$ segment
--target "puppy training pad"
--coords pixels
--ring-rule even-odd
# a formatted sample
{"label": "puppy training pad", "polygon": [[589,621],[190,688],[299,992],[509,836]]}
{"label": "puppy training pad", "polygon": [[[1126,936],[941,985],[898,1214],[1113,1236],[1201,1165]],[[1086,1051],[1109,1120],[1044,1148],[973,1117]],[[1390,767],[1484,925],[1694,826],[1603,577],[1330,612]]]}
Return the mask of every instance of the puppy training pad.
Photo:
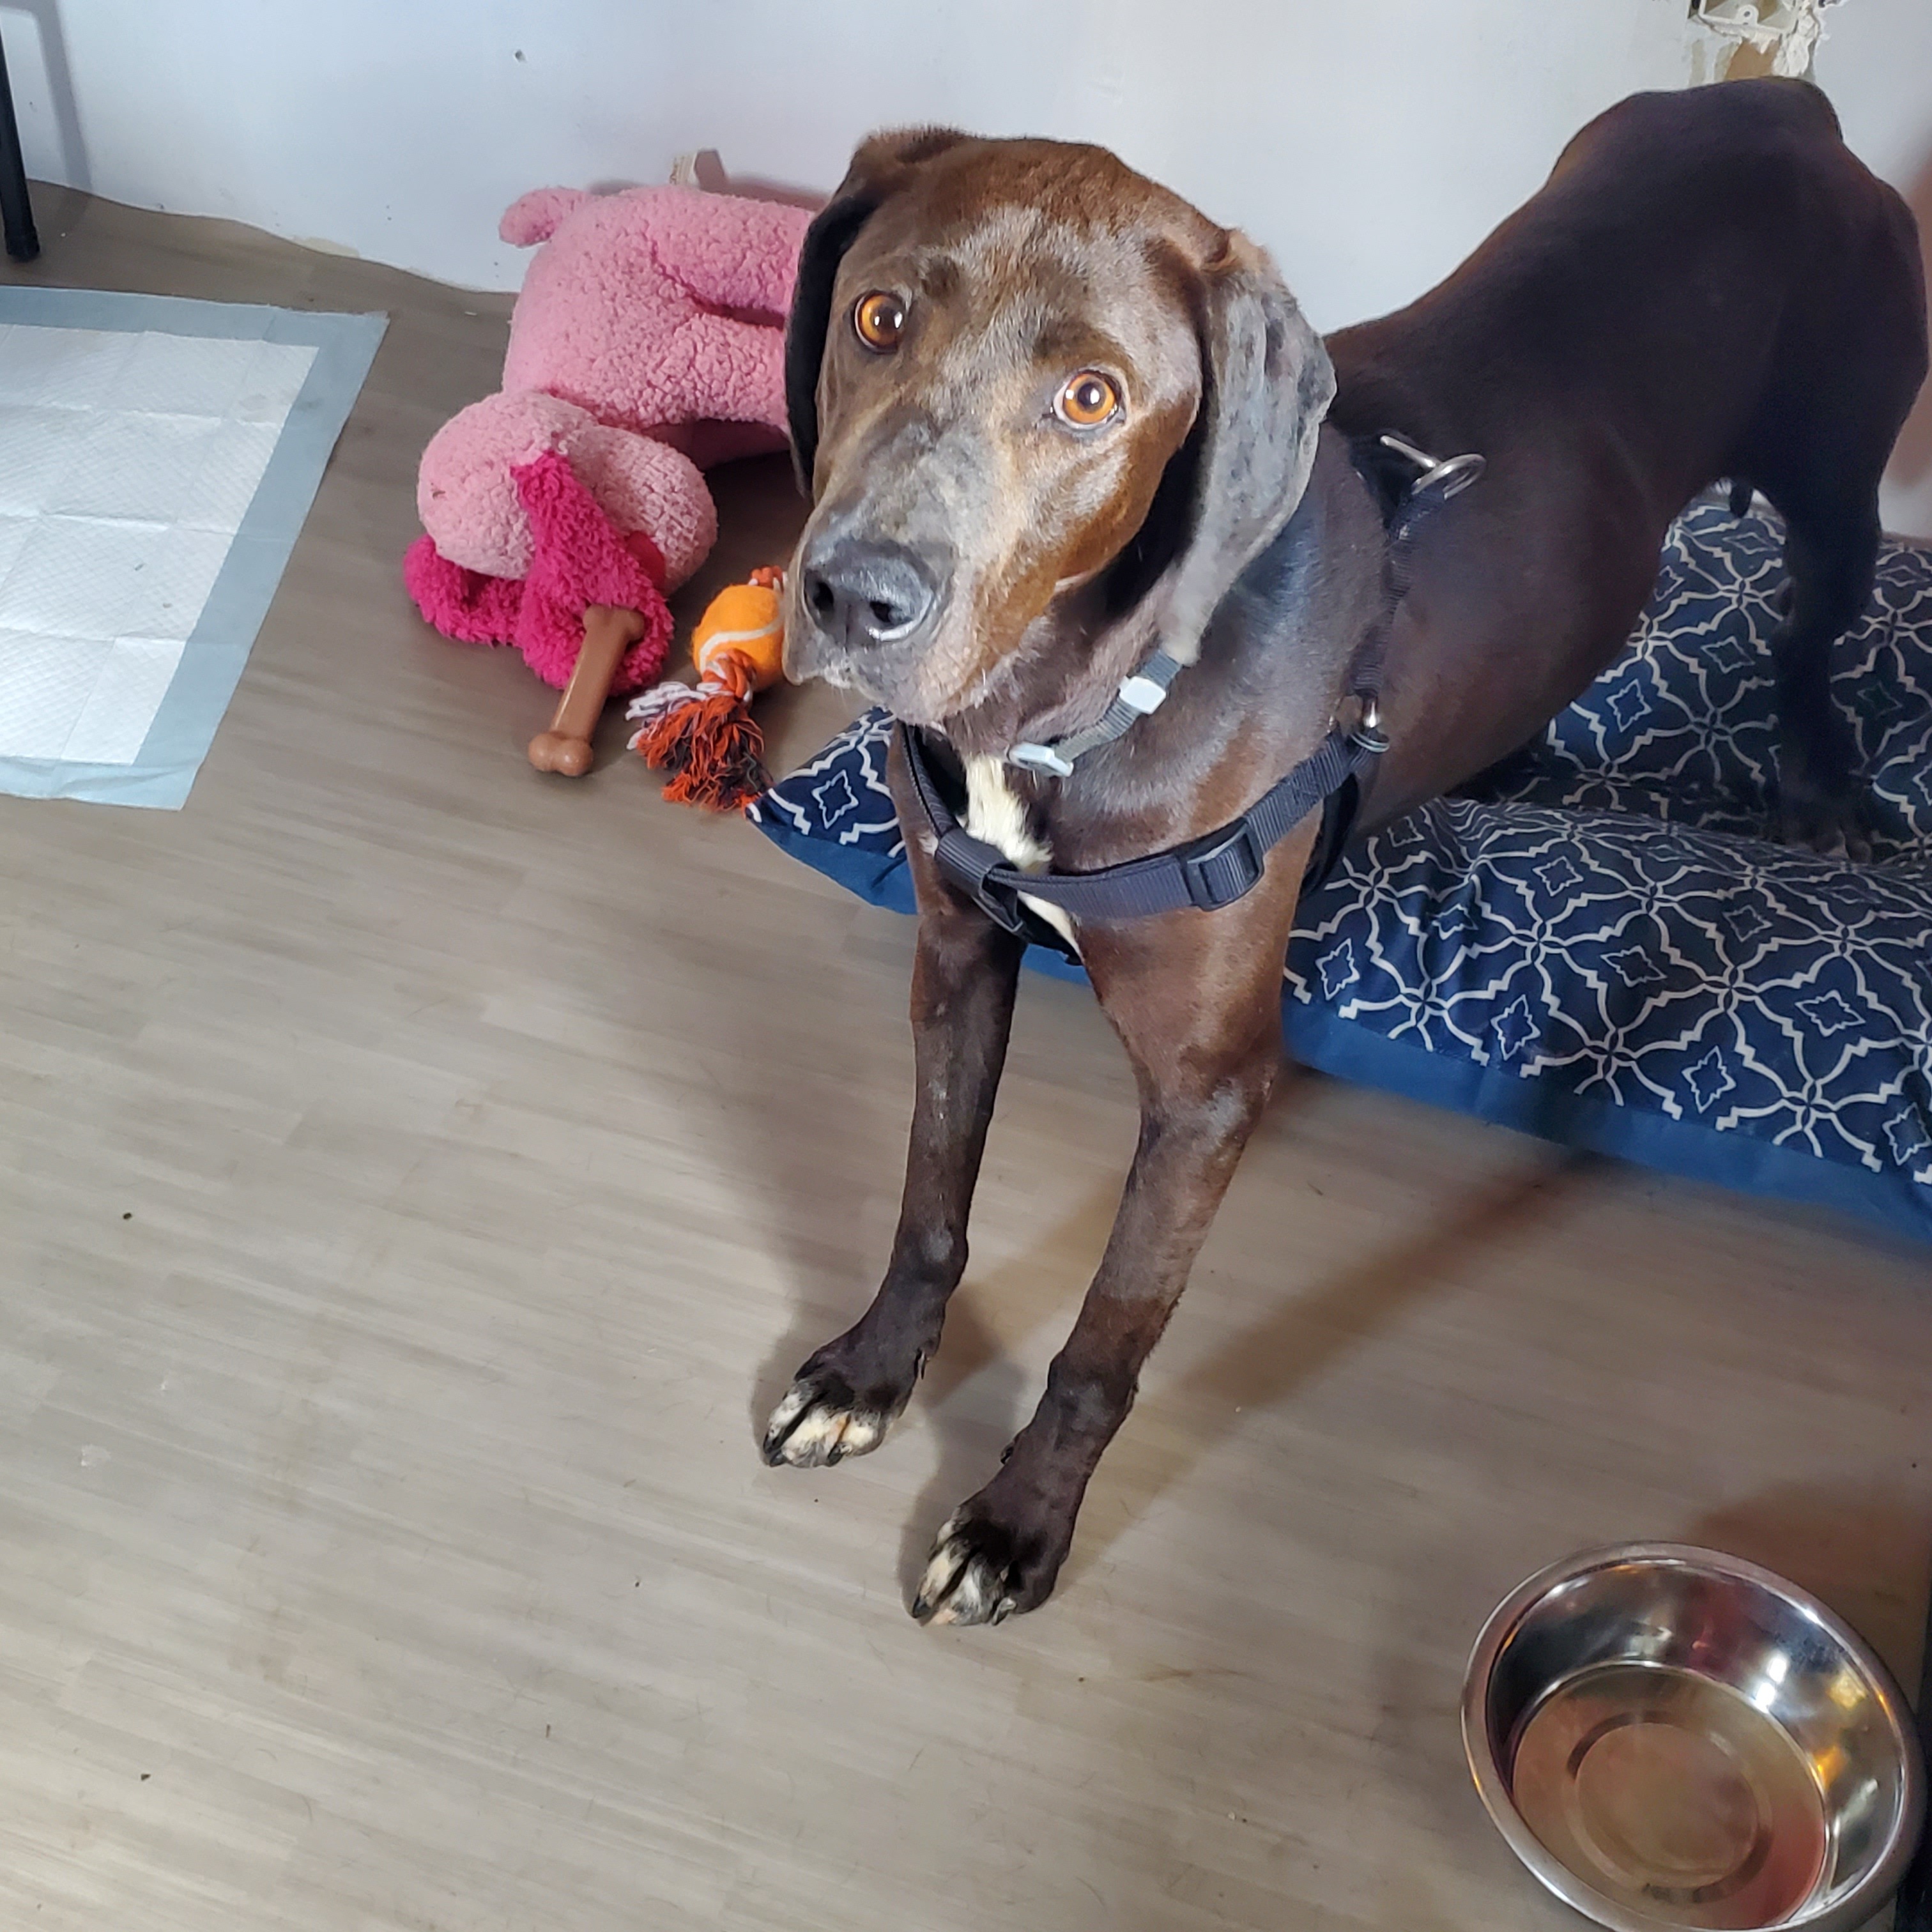
{"label": "puppy training pad", "polygon": [[0,285],[0,791],[178,808],[207,752],[386,324],[382,316],[328,315],[150,296]]}
{"label": "puppy training pad", "polygon": [[[1308,1065],[1553,1138],[1756,1192],[1834,1205],[1922,1238],[1932,1238],[1932,548],[1888,542],[1868,611],[1834,655],[1833,692],[1858,736],[1874,856],[1867,865],[1823,859],[1771,843],[1776,730],[1768,647],[1784,575],[1776,519],[1700,502],[1672,527],[1652,601],[1630,647],[1510,770],[1494,797],[1441,800],[1360,841],[1300,909],[1284,974],[1284,1022],[1289,1051]],[[870,713],[751,808],[774,842],[875,904],[910,911],[912,888],[884,777],[888,721]],[[1034,948],[1028,958],[1044,970],[1078,976],[1058,954]]]}

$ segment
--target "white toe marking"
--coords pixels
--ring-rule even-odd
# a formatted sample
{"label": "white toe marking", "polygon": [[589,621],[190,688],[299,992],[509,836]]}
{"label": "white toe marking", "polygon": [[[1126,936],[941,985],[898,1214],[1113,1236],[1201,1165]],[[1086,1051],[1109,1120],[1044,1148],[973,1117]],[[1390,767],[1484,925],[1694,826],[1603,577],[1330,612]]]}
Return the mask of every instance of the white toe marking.
{"label": "white toe marking", "polygon": [[[933,1551],[915,1594],[917,1603],[936,1605],[959,1566],[959,1559],[950,1550],[950,1543],[958,1519],[949,1518],[937,1534]],[[942,1606],[935,1610],[930,1621],[946,1623],[954,1620],[950,1610]]]}
{"label": "white toe marking", "polygon": [[922,1577],[918,1594],[920,1600],[934,1606],[928,1622],[935,1625],[994,1620],[996,1606],[986,1567],[962,1555],[952,1543],[958,1518],[950,1519],[940,1532],[933,1554]]}
{"label": "white toe marking", "polygon": [[788,1392],[772,1413],[766,1429],[767,1438],[776,1434],[795,1418],[805,1406],[808,1398],[806,1392],[800,1388],[794,1388]]}
{"label": "white toe marking", "polygon": [[782,1451],[789,1460],[802,1461],[809,1460],[814,1454],[825,1454],[838,1446],[845,1432],[848,1419],[843,1412],[820,1408],[804,1418],[787,1438]]}
{"label": "white toe marking", "polygon": [[797,1419],[814,1400],[809,1390],[796,1388],[788,1392],[773,1412],[766,1431],[768,1441],[776,1437],[796,1421],[776,1451],[783,1460],[799,1465],[824,1460],[836,1448],[850,1456],[874,1448],[883,1438],[887,1426],[881,1418],[821,1406],[800,1422]]}

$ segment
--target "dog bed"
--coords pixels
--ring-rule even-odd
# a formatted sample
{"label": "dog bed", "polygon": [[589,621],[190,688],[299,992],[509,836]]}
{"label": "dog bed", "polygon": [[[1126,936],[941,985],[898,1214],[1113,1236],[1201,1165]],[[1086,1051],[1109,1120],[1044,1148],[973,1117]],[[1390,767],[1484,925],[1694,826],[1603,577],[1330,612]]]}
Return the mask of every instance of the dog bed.
{"label": "dog bed", "polygon": [[[1932,1239],[1932,548],[1888,542],[1868,613],[1834,655],[1834,691],[1855,725],[1866,782],[1871,862],[1825,860],[1770,842],[1775,725],[1767,646],[1784,579],[1781,528],[1767,512],[1737,518],[1713,500],[1692,506],[1670,532],[1654,597],[1631,647],[1483,797],[1443,799],[1369,836],[1303,905],[1285,966],[1284,1015],[1288,1049],[1304,1064],[1550,1138],[1755,1192],[1831,1205]],[[884,776],[889,721],[871,712],[749,809],[775,843],[874,904],[910,912],[913,891]],[[1036,947],[1031,963],[1074,977],[1078,969]]]}

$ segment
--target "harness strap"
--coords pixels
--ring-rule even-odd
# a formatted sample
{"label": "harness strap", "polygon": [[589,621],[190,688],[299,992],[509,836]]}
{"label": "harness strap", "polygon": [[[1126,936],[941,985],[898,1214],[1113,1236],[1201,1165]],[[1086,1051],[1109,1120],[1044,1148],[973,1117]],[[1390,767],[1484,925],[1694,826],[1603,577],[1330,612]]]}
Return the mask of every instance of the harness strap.
{"label": "harness strap", "polygon": [[1382,749],[1336,727],[1317,749],[1238,818],[1205,835],[1154,854],[1084,873],[1026,872],[1012,866],[996,848],[968,833],[943,799],[916,733],[902,723],[898,732],[922,812],[935,838],[934,857],[947,880],[1009,932],[1032,932],[1022,896],[1054,906],[1075,919],[1122,920],[1184,909],[1216,910],[1244,896],[1263,877],[1267,854],[1318,805],[1370,767]]}
{"label": "harness strap", "polygon": [[[1388,745],[1379,728],[1380,673],[1395,614],[1408,586],[1409,541],[1420,514],[1475,480],[1483,459],[1469,455],[1437,464],[1390,437],[1383,440],[1404,455],[1430,465],[1404,497],[1390,528],[1383,608],[1351,668],[1346,692],[1361,707],[1355,724],[1334,726],[1320,745],[1238,818],[1204,835],[1151,855],[1084,872],[1027,872],[1012,866],[996,848],[968,834],[944,798],[917,730],[900,722],[897,734],[941,874],[1005,930],[1058,946],[1061,938],[1022,902],[1029,898],[1058,908],[1074,920],[1119,920],[1185,909],[1218,910],[1242,898],[1262,880],[1269,852],[1319,806],[1324,819],[1310,860],[1310,878],[1325,878],[1345,842],[1367,776]],[[1164,698],[1179,662],[1157,651],[1126,683],[1097,725],[1048,746],[1017,746],[1011,761],[1058,776],[1068,776],[1080,754],[1118,737]],[[1157,694],[1148,702],[1129,688],[1144,676]]]}
{"label": "harness strap", "polygon": [[1184,668],[1181,661],[1157,649],[1122,683],[1105,713],[1093,726],[1048,742],[1016,743],[1006,754],[1006,761],[1023,770],[1060,778],[1071,776],[1078,760],[1087,754],[1120,738],[1141,718],[1150,714],[1165,700],[1175,676]]}

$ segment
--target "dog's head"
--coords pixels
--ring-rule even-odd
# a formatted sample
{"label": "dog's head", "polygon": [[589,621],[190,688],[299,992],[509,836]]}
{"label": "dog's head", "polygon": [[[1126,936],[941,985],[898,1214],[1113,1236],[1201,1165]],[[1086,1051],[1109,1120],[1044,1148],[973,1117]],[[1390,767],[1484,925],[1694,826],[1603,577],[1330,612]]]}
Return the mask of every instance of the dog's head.
{"label": "dog's head", "polygon": [[933,130],[874,137],[806,238],[786,340],[786,379],[791,435],[802,482],[815,500],[790,574],[787,670],[854,687],[910,722],[937,724],[980,700],[1022,655],[1028,634],[1061,598],[1083,596],[1106,615],[1148,610],[1165,648],[1186,660],[1228,586],[1288,520],[1305,486],[1334,380],[1325,352],[1262,250],[1096,148],[1037,140],[988,140]]}

